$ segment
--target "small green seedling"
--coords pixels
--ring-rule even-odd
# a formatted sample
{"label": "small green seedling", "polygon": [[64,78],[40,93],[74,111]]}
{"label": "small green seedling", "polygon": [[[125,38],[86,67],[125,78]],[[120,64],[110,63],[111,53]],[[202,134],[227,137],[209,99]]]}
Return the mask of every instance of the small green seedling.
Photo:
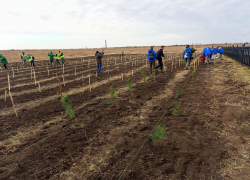
{"label": "small green seedling", "polygon": [[68,96],[69,95],[66,95],[62,97],[61,100],[62,105],[64,106],[67,114],[72,118],[74,118],[76,115],[75,114],[73,105],[71,101]]}
{"label": "small green seedling", "polygon": [[193,78],[196,74],[196,71],[191,71],[191,75]]}
{"label": "small green seedling", "polygon": [[134,101],[130,100],[129,99],[129,103],[136,103]]}
{"label": "small green seedling", "polygon": [[193,84],[195,82],[194,78],[192,78],[191,81]]}
{"label": "small green seedling", "polygon": [[132,87],[132,86],[130,78],[128,78],[127,81],[127,85],[128,91],[130,91],[132,95],[132,90],[133,92]]}
{"label": "small green seedling", "polygon": [[106,100],[107,104],[112,104],[114,101],[116,97],[116,94],[118,90],[118,88],[113,88],[113,86],[111,86],[110,89],[110,98],[107,102]]}
{"label": "small green seedling", "polygon": [[193,86],[191,83],[188,88],[191,89]]}
{"label": "small green seedling", "polygon": [[177,94],[180,96],[183,95],[183,89],[182,88],[178,88],[177,90]]}
{"label": "small green seedling", "polygon": [[161,125],[157,126],[153,134],[150,135],[150,138],[154,141],[161,140],[162,139],[166,139],[167,137],[165,133],[165,131],[168,129],[164,126],[159,126]]}
{"label": "small green seedling", "polygon": [[172,114],[176,116],[180,116],[181,115],[181,111],[180,113],[179,109],[181,105],[181,103],[179,102],[173,102],[173,109],[174,107]]}
{"label": "small green seedling", "polygon": [[146,73],[144,68],[143,68],[138,71],[141,73],[143,80],[144,84],[147,82],[146,77]]}
{"label": "small green seedling", "polygon": [[155,82],[156,74],[156,70],[154,68],[152,72],[154,80]]}
{"label": "small green seedling", "polygon": [[193,53],[198,50],[192,47],[191,50],[192,54]]}

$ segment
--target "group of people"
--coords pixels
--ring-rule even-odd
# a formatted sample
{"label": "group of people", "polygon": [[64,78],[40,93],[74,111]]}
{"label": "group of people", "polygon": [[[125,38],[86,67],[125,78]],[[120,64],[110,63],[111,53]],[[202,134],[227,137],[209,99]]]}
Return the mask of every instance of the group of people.
{"label": "group of people", "polygon": [[[205,62],[207,64],[211,62],[211,59],[222,58],[222,54],[224,53],[223,47],[214,47],[216,48],[205,47],[203,50],[201,57],[200,62]],[[220,57],[217,57],[217,54],[220,54]]]}
{"label": "group of people", "polygon": [[[161,68],[161,73],[165,73],[163,71],[163,66],[162,57],[164,57],[164,52],[163,54],[164,46],[161,46],[161,49],[156,52],[153,49],[153,45],[150,50],[148,52],[148,60],[150,64],[150,71],[152,75],[153,69]],[[224,47],[216,47],[211,49],[210,47],[207,47],[203,49],[201,60],[205,60],[205,63],[210,63],[211,59],[215,59],[218,58],[217,56],[218,52],[220,54],[220,58],[222,58],[222,54],[224,53],[223,48]],[[192,58],[193,54],[192,49],[188,44],[186,47],[186,48],[183,53],[183,60],[185,60],[186,68],[187,71],[188,69],[191,61],[193,57]],[[157,58],[158,62],[159,65],[155,67],[155,62]]]}
{"label": "group of people", "polygon": [[[150,70],[151,74],[153,73],[153,69],[161,68],[161,73],[164,73],[163,69],[163,65],[162,58],[164,55],[163,51],[165,46],[161,46],[161,47],[156,53],[153,49],[153,45],[148,52],[148,53],[147,57],[150,64]],[[203,50],[200,62],[205,61],[205,63],[210,63],[211,59],[215,59],[218,58],[217,56],[218,52],[220,54],[220,58],[222,58],[222,54],[224,53],[223,48],[224,47],[217,47],[213,48],[207,47],[203,49]],[[183,53],[183,61],[184,59],[186,64],[186,68],[188,71],[192,57],[193,54],[190,46],[188,45],[187,44],[186,48]],[[60,51],[57,53],[53,54],[52,50],[48,55],[50,58],[50,64],[52,65],[54,61],[54,56],[57,64],[60,64],[59,60],[61,57],[61,61],[63,65],[64,63],[64,54]],[[97,64],[97,73],[101,73],[102,63],[102,59],[104,54],[104,50],[103,52],[96,51],[95,56]],[[30,54],[26,55],[25,52],[22,52],[21,59],[23,62],[23,66],[26,67],[26,60],[30,60],[29,61],[34,68],[35,64],[34,63],[35,57]],[[3,65],[5,70],[9,70],[7,66],[8,62],[6,58],[1,54],[0,55],[0,61]],[[155,61],[158,60],[158,66],[155,66]],[[122,50],[120,55],[122,56],[124,55],[124,51]]]}
{"label": "group of people", "polygon": [[21,57],[22,62],[23,60],[23,67],[26,67],[26,60],[28,59],[31,64],[31,67],[35,67],[34,61],[35,59],[35,57],[30,54],[28,54],[28,56],[24,53],[26,52],[22,52]]}
{"label": "group of people", "polygon": [[64,56],[63,52],[59,51],[59,53],[55,53],[55,56],[51,50],[50,54],[49,52],[48,55],[50,58],[50,64],[52,65],[54,61],[54,56],[56,60],[56,63],[60,65],[59,59],[61,58],[61,61],[63,65],[64,63]]}

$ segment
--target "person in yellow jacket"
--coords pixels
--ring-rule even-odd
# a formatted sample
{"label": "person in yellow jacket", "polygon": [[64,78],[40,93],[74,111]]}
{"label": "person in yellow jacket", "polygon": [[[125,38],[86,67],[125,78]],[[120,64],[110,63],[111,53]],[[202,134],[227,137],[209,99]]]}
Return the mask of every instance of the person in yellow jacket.
{"label": "person in yellow jacket", "polygon": [[60,65],[59,59],[59,55],[56,53],[55,55],[56,63]]}
{"label": "person in yellow jacket", "polygon": [[63,52],[60,52],[59,50],[59,55],[61,59],[62,63],[63,65],[64,63],[64,56]]}
{"label": "person in yellow jacket", "polygon": [[27,57],[24,51],[23,53],[22,51],[21,58],[23,62],[23,67],[26,67],[26,63]]}

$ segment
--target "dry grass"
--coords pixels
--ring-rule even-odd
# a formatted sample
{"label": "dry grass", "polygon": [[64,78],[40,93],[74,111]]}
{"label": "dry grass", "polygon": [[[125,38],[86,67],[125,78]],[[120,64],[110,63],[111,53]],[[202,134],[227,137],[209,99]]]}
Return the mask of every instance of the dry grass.
{"label": "dry grass", "polygon": [[[74,58],[79,57],[94,56],[95,53],[98,49],[99,51],[104,50],[106,55],[107,54],[119,54],[123,49],[126,55],[127,54],[146,54],[150,47],[118,47],[116,48],[109,48],[105,49],[101,48],[97,49],[98,48],[92,49],[61,49],[60,51],[64,53],[66,59],[67,58]],[[7,50],[5,51],[0,51],[0,54],[2,54],[6,57],[9,62],[21,62],[21,54],[23,51],[27,54],[32,54],[36,59],[37,60],[49,60],[49,58],[48,54],[51,50]],[[165,53],[179,53],[184,51],[185,47],[186,46],[168,46],[170,47],[165,47],[164,52]],[[195,46],[195,49],[196,48],[200,51],[203,49],[204,45],[200,46]],[[154,47],[155,52],[156,51],[161,48],[159,47],[161,46],[158,46]],[[55,53],[59,51],[54,49],[52,53]]]}

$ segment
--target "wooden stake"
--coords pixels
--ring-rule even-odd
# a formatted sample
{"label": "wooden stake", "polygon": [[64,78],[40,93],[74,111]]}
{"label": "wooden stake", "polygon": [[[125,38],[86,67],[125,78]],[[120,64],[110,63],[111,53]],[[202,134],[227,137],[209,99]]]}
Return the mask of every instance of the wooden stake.
{"label": "wooden stake", "polygon": [[96,72],[96,78],[98,75],[97,70]]}
{"label": "wooden stake", "polygon": [[9,73],[8,75],[8,86],[10,92],[10,82]]}
{"label": "wooden stake", "polygon": [[76,65],[75,67],[75,77],[76,75]]}
{"label": "wooden stake", "polygon": [[39,93],[40,91],[41,93],[40,82],[38,82],[39,89]]}
{"label": "wooden stake", "polygon": [[32,66],[31,68],[31,81],[32,79]]}
{"label": "wooden stake", "polygon": [[90,57],[88,63],[88,68],[90,68]]}
{"label": "wooden stake", "polygon": [[35,72],[34,70],[34,74],[35,86],[36,84],[36,77]]}
{"label": "wooden stake", "polygon": [[61,98],[62,98],[62,94],[61,85],[60,79],[58,79],[59,83],[59,86]]}
{"label": "wooden stake", "polygon": [[14,79],[14,70],[12,66],[13,77]]}
{"label": "wooden stake", "polygon": [[63,77],[63,83],[64,87],[65,87],[64,74],[62,75]]}
{"label": "wooden stake", "polygon": [[15,104],[14,103],[13,98],[10,91],[9,90],[9,94],[12,102],[13,108],[15,112],[16,116],[18,116],[17,112],[15,108]]}
{"label": "wooden stake", "polygon": [[123,81],[123,76],[125,75],[121,74],[122,77],[121,78]]}
{"label": "wooden stake", "polygon": [[89,78],[89,87],[91,93],[91,88],[90,79],[90,75]]}
{"label": "wooden stake", "polygon": [[17,65],[17,71],[19,75],[19,69]]}
{"label": "wooden stake", "polygon": [[64,73],[64,63],[63,65],[63,75]]}
{"label": "wooden stake", "polygon": [[49,75],[49,68],[48,70],[48,77]]}
{"label": "wooden stake", "polygon": [[5,90],[5,102],[7,99],[7,90]]}
{"label": "wooden stake", "polygon": [[132,77],[133,75],[133,69],[132,71]]}
{"label": "wooden stake", "polygon": [[179,59],[179,67],[180,65],[180,57]]}
{"label": "wooden stake", "polygon": [[1,73],[2,71],[2,67],[0,67],[1,69]]}

